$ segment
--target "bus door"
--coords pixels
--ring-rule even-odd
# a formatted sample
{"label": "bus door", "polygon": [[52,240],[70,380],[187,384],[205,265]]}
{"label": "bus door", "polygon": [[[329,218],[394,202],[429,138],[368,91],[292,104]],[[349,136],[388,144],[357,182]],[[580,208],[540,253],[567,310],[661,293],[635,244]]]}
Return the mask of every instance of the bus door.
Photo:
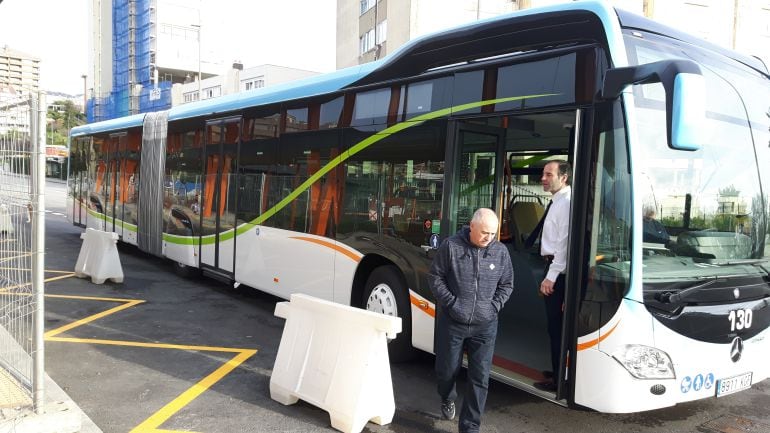
{"label": "bus door", "polygon": [[82,227],[86,226],[87,211],[85,210],[88,202],[87,173],[87,160],[85,156],[87,152],[87,148],[93,139],[90,138],[75,138],[71,140],[70,160],[69,164],[68,183],[70,190],[70,194],[73,200],[72,209],[72,220],[74,224]]}
{"label": "bus door", "polygon": [[201,223],[200,248],[201,268],[229,278],[233,277],[235,252],[236,182],[236,158],[240,139],[241,117],[208,121],[206,127],[204,153],[204,177],[201,201]]}
{"label": "bus door", "polygon": [[125,187],[124,183],[125,173],[125,161],[127,149],[127,135],[124,134],[116,138],[118,139],[116,149],[116,153],[111,153],[111,159],[114,165],[113,189],[114,217],[114,230],[123,240],[124,232],[124,195],[123,188]]}
{"label": "bus door", "polygon": [[469,224],[474,211],[481,207],[499,209],[498,196],[500,180],[500,171],[501,161],[498,155],[502,153],[504,138],[504,132],[497,128],[460,121],[456,121],[454,125],[454,146],[449,146],[451,156],[447,158],[455,168],[447,173],[452,173],[450,181],[445,183],[451,187],[448,213],[444,211],[444,216],[449,220],[441,225],[448,228],[444,236],[451,236],[464,226]]}
{"label": "bus door", "polygon": [[[526,242],[543,217],[551,197],[550,193],[543,190],[541,180],[544,165],[550,160],[557,159],[571,161],[577,115],[575,109],[558,112],[498,116],[475,120],[500,128],[504,137],[504,142],[497,156],[501,163],[498,177],[500,185],[495,191],[493,202],[501,223],[499,239],[507,248],[511,257],[514,275],[514,293],[499,315],[499,325],[493,364],[493,375],[499,380],[532,391],[560,404],[566,404],[559,394],[538,391],[533,384],[550,379],[542,373],[551,371],[550,340],[544,299],[538,292],[548,266],[540,254],[539,240],[533,246]],[[568,342],[562,337],[562,365],[566,364]],[[466,163],[461,157],[460,178]],[[486,205],[483,201],[472,205]],[[458,194],[461,199],[463,194],[462,188]],[[562,335],[570,335],[569,329]]]}
{"label": "bus door", "polygon": [[118,151],[120,139],[122,134],[114,134],[109,136],[108,140],[107,151],[105,157],[105,164],[103,193],[104,201],[103,201],[105,221],[104,230],[110,232],[115,230],[115,213],[116,183],[118,173],[119,157]]}

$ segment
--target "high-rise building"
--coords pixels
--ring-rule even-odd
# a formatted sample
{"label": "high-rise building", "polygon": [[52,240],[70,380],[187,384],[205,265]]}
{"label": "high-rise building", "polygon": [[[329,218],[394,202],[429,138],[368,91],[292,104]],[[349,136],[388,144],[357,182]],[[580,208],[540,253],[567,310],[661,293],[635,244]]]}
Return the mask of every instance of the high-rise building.
{"label": "high-rise building", "polygon": [[40,71],[40,59],[31,55],[13,49],[6,45],[0,48],[0,92],[19,95],[35,92],[39,90]]}
{"label": "high-rise building", "polygon": [[[514,11],[572,1],[568,0],[337,0],[337,50],[336,67],[342,68],[372,61],[391,53],[411,39],[445,28],[495,15]],[[612,5],[647,17],[703,38],[716,44],[760,57],[770,66],[770,0],[609,0]]]}
{"label": "high-rise building", "polygon": [[201,41],[206,29],[205,15],[201,13],[200,0],[182,3],[169,0],[91,0],[91,71],[87,78],[92,84],[87,112],[89,122],[104,120],[139,113],[161,110],[171,106],[171,88],[173,84],[195,81],[221,73],[223,62],[212,60],[213,56],[204,49]]}

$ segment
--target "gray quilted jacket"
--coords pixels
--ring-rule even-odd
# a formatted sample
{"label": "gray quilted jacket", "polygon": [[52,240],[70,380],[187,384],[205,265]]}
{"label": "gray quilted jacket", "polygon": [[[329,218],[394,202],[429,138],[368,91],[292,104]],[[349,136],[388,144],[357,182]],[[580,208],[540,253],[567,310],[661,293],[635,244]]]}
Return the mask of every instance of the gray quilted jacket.
{"label": "gray quilted jacket", "polygon": [[470,232],[467,227],[445,240],[439,248],[431,266],[428,279],[431,290],[436,301],[437,310],[444,312],[457,322],[472,325],[488,323],[496,319],[499,312],[512,293],[513,285],[513,273],[511,261],[506,246],[495,240],[485,248],[479,248],[471,244],[469,236]]}

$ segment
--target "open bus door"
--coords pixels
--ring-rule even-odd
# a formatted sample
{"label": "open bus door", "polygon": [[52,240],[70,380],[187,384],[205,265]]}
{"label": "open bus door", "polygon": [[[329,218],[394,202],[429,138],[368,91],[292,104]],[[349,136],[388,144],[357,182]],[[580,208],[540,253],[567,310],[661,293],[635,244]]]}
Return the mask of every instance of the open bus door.
{"label": "open bus door", "polygon": [[236,160],[240,139],[241,117],[209,121],[206,125],[204,149],[204,177],[201,201],[201,219],[200,252],[201,268],[206,271],[232,280],[234,275],[234,263],[236,243],[235,228],[236,206]]}
{"label": "open bus door", "polygon": [[[449,146],[447,158],[447,172],[452,173],[444,217],[447,228],[443,236],[450,236],[469,222],[474,210],[480,207],[490,207],[496,211],[500,220],[500,239],[508,248],[514,268],[514,293],[499,315],[499,327],[491,375],[498,380],[537,394],[565,406],[566,387],[562,386],[558,394],[539,391],[532,384],[546,380],[543,372],[551,369],[549,337],[543,299],[539,294],[539,285],[545,274],[545,264],[539,253],[539,246],[526,248],[524,240],[538,223],[551,197],[549,193],[543,191],[540,181],[545,160],[552,158],[569,160],[574,138],[572,131],[577,121],[576,110],[523,115],[502,115],[468,121],[454,121],[454,146]],[[563,354],[568,352],[572,333],[569,327],[562,338]],[[567,365],[566,354],[562,362]],[[561,381],[563,386],[565,378],[562,374]]]}
{"label": "open bus door", "polygon": [[453,158],[447,158],[453,162],[454,166],[453,170],[448,170],[453,180],[448,183],[451,187],[449,206],[449,212],[444,212],[445,218],[449,218],[448,224],[441,224],[449,228],[445,236],[450,236],[469,223],[474,211],[482,206],[499,211],[500,207],[497,198],[499,194],[501,181],[500,174],[502,165],[499,156],[502,152],[504,141],[504,131],[497,128],[465,122],[457,121],[454,125],[454,146],[450,146],[449,152],[453,152]]}

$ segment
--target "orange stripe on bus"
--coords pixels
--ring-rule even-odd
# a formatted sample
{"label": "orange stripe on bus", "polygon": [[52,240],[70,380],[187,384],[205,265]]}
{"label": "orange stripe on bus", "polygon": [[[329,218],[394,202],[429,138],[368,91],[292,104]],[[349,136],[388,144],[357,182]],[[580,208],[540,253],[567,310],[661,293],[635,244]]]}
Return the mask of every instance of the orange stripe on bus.
{"label": "orange stripe on bus", "polygon": [[415,306],[430,316],[435,318],[435,309],[426,301],[422,300],[415,296],[410,294],[410,302]]}
{"label": "orange stripe on bus", "polygon": [[291,239],[295,239],[309,242],[324,246],[332,249],[347,256],[353,260],[353,261],[358,262],[362,259],[360,256],[331,242],[326,241],[314,238],[306,237],[290,237]]}
{"label": "orange stripe on bus", "polygon": [[600,342],[607,338],[617,327],[619,324],[619,320],[607,333],[603,334],[598,338],[584,343],[580,343],[576,346],[578,351],[590,348],[596,345]]}

